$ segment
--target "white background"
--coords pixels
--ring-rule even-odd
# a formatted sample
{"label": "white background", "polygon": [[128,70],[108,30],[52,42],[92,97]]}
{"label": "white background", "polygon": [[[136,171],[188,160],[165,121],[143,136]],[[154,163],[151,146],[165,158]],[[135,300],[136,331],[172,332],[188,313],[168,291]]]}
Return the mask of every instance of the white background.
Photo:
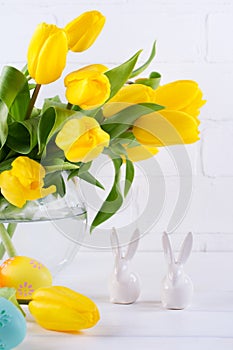
{"label": "white background", "polygon": [[[28,43],[37,24],[43,21],[56,24],[61,27],[84,11],[95,9],[100,10],[107,18],[106,24],[102,33],[93,46],[86,52],[79,54],[69,54],[67,68],[63,75],[70,71],[91,63],[102,63],[112,67],[123,62],[140,49],[144,49],[140,59],[140,64],[148,57],[153,41],[157,38],[157,55],[150,67],[143,75],[145,77],[152,69],[162,73],[162,84],[179,79],[192,79],[197,81],[203,91],[207,104],[201,109],[201,141],[186,148],[192,165],[192,172],[183,176],[192,179],[193,187],[192,200],[184,219],[175,231],[174,244],[179,244],[183,234],[191,230],[194,234],[194,251],[199,252],[233,251],[233,217],[232,213],[233,191],[233,112],[232,108],[233,46],[232,36],[233,28],[233,1],[229,0],[101,0],[23,0],[0,0],[0,41],[1,45],[0,66],[11,64],[21,68],[25,63]],[[147,164],[141,163],[138,168],[134,194],[140,208],[145,208],[148,188],[145,179],[149,178],[159,186],[161,178],[165,180],[166,188],[166,200],[159,221],[156,217],[148,228],[149,234],[141,241],[140,251],[161,250],[160,234],[168,225],[176,201],[179,182],[179,175],[168,150],[164,149],[156,157],[155,162],[163,169],[161,174],[153,172],[154,161],[150,160]],[[132,195],[125,213],[121,211],[117,217],[100,232],[86,238],[87,244],[99,248],[104,242],[106,235],[112,224],[121,227],[138,215],[134,205],[136,199]],[[39,104],[45,96],[64,95],[63,77],[60,81],[45,87],[42,91]],[[153,213],[151,206],[143,218],[144,222],[152,217]],[[101,169],[103,178],[108,183],[107,169]],[[32,229],[25,225],[21,230],[25,232]],[[92,194],[97,192],[91,188],[88,193]],[[173,151],[180,153],[179,147]],[[160,198],[155,198],[155,204]],[[52,229],[49,224],[48,230]]]}

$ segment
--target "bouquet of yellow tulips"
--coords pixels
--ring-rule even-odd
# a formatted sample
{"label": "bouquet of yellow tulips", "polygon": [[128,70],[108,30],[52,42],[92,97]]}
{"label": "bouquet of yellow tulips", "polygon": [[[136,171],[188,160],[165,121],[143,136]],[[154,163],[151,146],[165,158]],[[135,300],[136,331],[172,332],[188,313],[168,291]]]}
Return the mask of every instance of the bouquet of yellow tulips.
{"label": "bouquet of yellow tulips", "polygon": [[[160,73],[151,71],[149,77],[134,79],[148,67],[155,55],[155,43],[148,59],[142,66],[136,67],[141,50],[120,65],[111,69],[101,64],[93,64],[69,73],[64,80],[67,101],[61,101],[58,96],[47,98],[41,108],[36,107],[36,99],[42,86],[53,82],[60,78],[65,67],[68,51],[81,52],[88,49],[94,42],[104,26],[105,17],[97,11],[91,11],[82,14],[62,28],[52,24],[41,23],[37,27],[28,46],[27,64],[21,71],[11,66],[4,66],[0,79],[0,203],[22,209],[27,202],[41,198],[51,194],[64,196],[66,190],[63,185],[62,172],[67,170],[69,178],[78,177],[96,186],[103,188],[102,184],[91,174],[91,162],[102,153],[106,154],[113,162],[115,174],[112,187],[91,225],[91,230],[112,216],[120,207],[131,186],[134,176],[134,162],[154,156],[160,147],[177,144],[192,143],[199,139],[198,120],[199,109],[205,102],[202,98],[202,93],[196,82],[189,80],[181,80],[160,86]],[[119,187],[121,166],[126,167],[125,176],[125,186],[123,190]]]}

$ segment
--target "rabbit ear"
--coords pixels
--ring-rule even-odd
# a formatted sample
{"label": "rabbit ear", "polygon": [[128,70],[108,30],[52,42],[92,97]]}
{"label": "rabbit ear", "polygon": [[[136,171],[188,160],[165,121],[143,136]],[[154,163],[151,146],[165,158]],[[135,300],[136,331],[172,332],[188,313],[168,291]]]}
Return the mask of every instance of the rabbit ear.
{"label": "rabbit ear", "polygon": [[120,246],[118,237],[117,232],[115,228],[115,227],[112,228],[111,237],[111,243],[113,252],[116,257],[120,258],[122,256],[122,252]]}
{"label": "rabbit ear", "polygon": [[126,251],[125,257],[127,260],[131,260],[135,254],[139,243],[140,235],[139,229],[136,229],[133,233],[132,238],[131,236],[130,242],[128,246],[127,253]]}
{"label": "rabbit ear", "polygon": [[170,240],[168,234],[165,232],[164,232],[162,237],[162,241],[164,252],[164,254],[168,264],[174,264],[175,262],[174,255],[172,249]]}
{"label": "rabbit ear", "polygon": [[181,248],[178,258],[177,262],[181,264],[184,264],[187,260],[191,252],[193,243],[193,236],[191,232],[189,232],[184,241]]}

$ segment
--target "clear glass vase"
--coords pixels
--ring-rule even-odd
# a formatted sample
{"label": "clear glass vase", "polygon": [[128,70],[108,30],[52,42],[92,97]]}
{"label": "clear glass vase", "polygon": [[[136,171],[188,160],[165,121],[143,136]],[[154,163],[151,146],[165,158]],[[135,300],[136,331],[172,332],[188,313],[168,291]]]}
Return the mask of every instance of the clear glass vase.
{"label": "clear glass vase", "polygon": [[[41,199],[32,201],[28,201],[22,209],[17,208],[10,204],[4,199],[0,199],[0,225],[8,229],[8,233],[14,246],[16,255],[28,256],[39,261],[48,267],[53,274],[55,274],[72,261],[79,249],[83,241],[86,230],[86,209],[79,192],[79,184],[77,179],[68,180],[65,172],[63,177],[66,190],[66,194],[62,197],[58,195],[50,195]],[[0,245],[0,258],[4,260],[9,256],[5,250],[3,242]]]}

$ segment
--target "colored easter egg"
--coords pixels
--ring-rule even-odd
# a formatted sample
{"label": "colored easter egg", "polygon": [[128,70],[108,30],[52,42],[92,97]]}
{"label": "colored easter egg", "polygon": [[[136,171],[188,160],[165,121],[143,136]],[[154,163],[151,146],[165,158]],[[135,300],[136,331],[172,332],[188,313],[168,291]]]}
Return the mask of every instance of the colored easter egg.
{"label": "colored easter egg", "polygon": [[0,297],[0,349],[4,349],[9,350],[14,348],[22,342],[26,335],[26,322],[24,317],[15,305],[8,300],[4,298]]}
{"label": "colored easter egg", "polygon": [[43,264],[32,258],[23,256],[16,256],[6,260],[0,267],[0,287],[12,287],[16,289],[16,298],[21,301],[24,302],[31,300],[32,293],[37,289],[41,287],[48,287],[52,285],[52,276],[50,272]]}

